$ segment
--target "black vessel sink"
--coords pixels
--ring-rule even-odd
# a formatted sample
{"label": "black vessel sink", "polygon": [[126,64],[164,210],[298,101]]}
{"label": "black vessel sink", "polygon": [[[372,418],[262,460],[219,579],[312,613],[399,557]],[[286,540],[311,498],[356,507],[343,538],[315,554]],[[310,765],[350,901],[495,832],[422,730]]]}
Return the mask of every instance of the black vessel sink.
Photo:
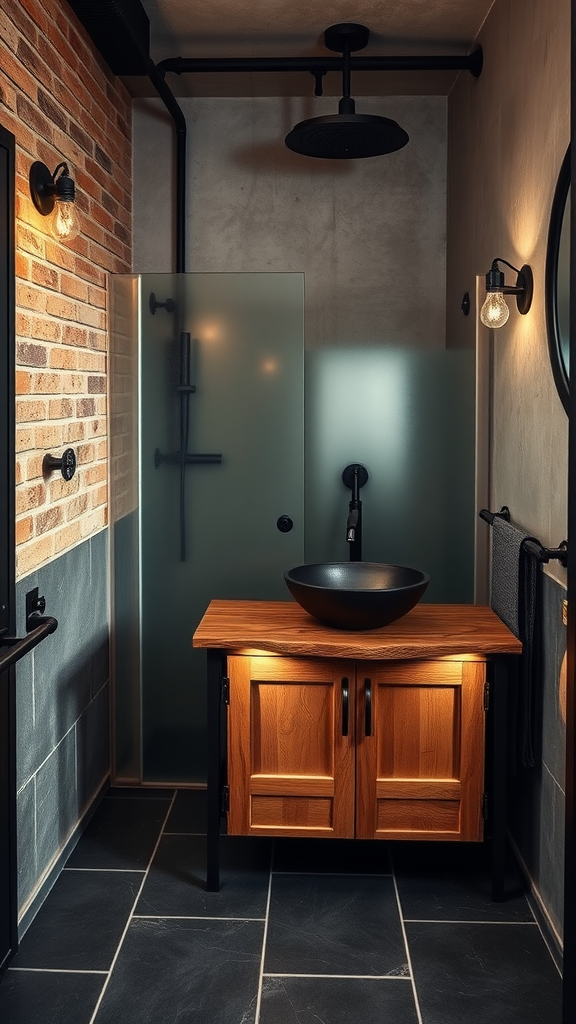
{"label": "black vessel sink", "polygon": [[292,596],[308,613],[322,623],[337,629],[350,630],[367,630],[387,625],[402,617],[416,605],[426,590],[430,577],[422,571],[399,565],[358,561],[311,564],[294,567],[283,575]]}

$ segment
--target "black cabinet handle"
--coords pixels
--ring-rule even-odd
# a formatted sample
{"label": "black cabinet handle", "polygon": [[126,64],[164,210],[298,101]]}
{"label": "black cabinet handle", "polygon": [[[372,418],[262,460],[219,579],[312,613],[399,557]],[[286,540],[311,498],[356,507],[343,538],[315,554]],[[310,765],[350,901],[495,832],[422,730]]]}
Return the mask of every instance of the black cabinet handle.
{"label": "black cabinet handle", "polygon": [[349,681],[347,677],[343,677],[341,682],[342,698],[342,736],[348,736],[349,728]]}
{"label": "black cabinet handle", "polygon": [[365,678],[364,682],[365,692],[365,735],[368,737],[372,735],[372,686],[370,678]]}

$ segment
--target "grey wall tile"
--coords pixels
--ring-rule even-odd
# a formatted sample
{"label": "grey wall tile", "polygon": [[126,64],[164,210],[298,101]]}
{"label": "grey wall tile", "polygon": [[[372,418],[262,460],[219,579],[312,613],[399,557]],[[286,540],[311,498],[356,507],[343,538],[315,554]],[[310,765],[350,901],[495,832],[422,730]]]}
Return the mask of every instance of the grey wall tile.
{"label": "grey wall tile", "polygon": [[31,779],[17,794],[17,836],[18,858],[18,901],[20,908],[34,889],[38,875],[37,867],[35,825],[36,818],[35,807],[35,779]]}
{"label": "grey wall tile", "polygon": [[511,798],[509,802],[509,820],[512,836],[533,884],[556,930],[561,933],[563,905],[564,800],[565,754],[565,726],[560,712],[559,695],[559,673],[566,646],[566,628],[562,623],[562,602],[566,595],[566,589],[546,574],[542,574],[541,660],[541,672],[535,692],[535,742],[536,764],[532,769],[519,767],[511,782]]}
{"label": "grey wall tile", "polygon": [[16,726],[18,739],[16,752],[17,764],[17,788],[21,789],[32,776],[36,766],[34,745],[35,741],[35,724],[33,678],[33,658],[29,656],[22,659],[16,666]]}
{"label": "grey wall tile", "polygon": [[38,868],[41,873],[52,861],[78,821],[75,746],[75,729],[72,729],[62,740],[36,774],[36,839]]}
{"label": "grey wall tile", "polygon": [[542,703],[541,742],[542,758],[548,769],[563,790],[565,786],[565,724],[561,716],[559,696],[559,678],[563,658],[566,651],[567,631],[562,622],[562,602],[566,597],[566,590],[547,575],[543,575],[542,588],[543,623],[543,647],[542,670],[543,688]]}
{"label": "grey wall tile", "polygon": [[[46,613],[58,618],[59,629],[19,664],[17,682],[17,758],[20,789],[33,777],[35,782],[23,790],[18,804],[22,831],[20,904],[33,889],[97,792],[109,769],[109,731],[108,702],[109,652],[107,610],[108,565],[107,534],[105,530],[20,581],[17,587],[17,612],[19,633],[25,632],[25,594],[36,586],[46,601]],[[35,846],[29,846],[30,833],[35,827]],[[34,788],[36,795],[36,817],[32,808]]]}
{"label": "grey wall tile", "polygon": [[75,729],[76,747],[78,815],[82,814],[100,789],[103,780],[110,769],[109,716],[109,685],[106,683],[85,710]]}

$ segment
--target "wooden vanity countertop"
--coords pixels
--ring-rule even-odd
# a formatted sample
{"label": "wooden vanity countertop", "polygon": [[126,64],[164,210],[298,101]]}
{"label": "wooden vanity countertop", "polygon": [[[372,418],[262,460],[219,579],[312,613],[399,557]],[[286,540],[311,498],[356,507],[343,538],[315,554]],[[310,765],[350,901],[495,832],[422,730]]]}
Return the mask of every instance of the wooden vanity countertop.
{"label": "wooden vanity countertop", "polygon": [[197,648],[212,648],[254,653],[258,651],[287,655],[365,659],[421,659],[462,655],[520,654],[522,649],[520,642],[490,607],[481,605],[451,604],[419,604],[405,616],[390,625],[367,631],[342,631],[323,626],[293,601],[212,600],[193,637],[193,646]]}

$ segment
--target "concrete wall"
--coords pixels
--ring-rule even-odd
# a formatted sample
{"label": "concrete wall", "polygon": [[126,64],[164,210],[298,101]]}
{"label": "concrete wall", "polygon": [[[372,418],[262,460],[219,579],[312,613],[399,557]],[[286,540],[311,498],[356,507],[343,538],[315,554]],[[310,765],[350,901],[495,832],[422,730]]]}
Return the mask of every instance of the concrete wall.
{"label": "concrete wall", "polygon": [[[431,574],[428,600],[472,600],[471,526],[454,537],[455,508],[463,499],[470,525],[473,521],[471,473],[462,483],[463,461],[444,439],[459,437],[471,453],[472,439],[468,424],[454,428],[454,393],[450,381],[467,378],[468,410],[473,410],[473,377],[445,349],[446,105],[445,97],[397,97],[359,99],[359,111],[392,117],[406,129],[411,139],[404,149],[381,158],[345,161],[318,160],[293,154],[284,145],[284,136],[298,119],[335,110],[334,99],[256,98],[201,98],[181,101],[188,125],[187,270],[203,272],[305,272],[306,422],[306,561],[347,559],[344,528],[350,496],[342,484],[341,472],[348,462],[363,462],[371,473],[364,504],[364,558],[418,565]],[[135,271],[167,271],[173,268],[173,129],[159,101],[138,101],[134,114]],[[450,481],[461,498],[449,494]]]}
{"label": "concrete wall", "polygon": [[[358,112],[383,114],[397,120],[411,136],[407,147],[386,157],[357,161],[326,161],[296,156],[284,146],[284,135],[301,118],[335,111],[335,99],[310,100],[282,98],[206,98],[181,101],[189,132],[188,161],[187,270],[205,272],[304,271],[306,283],[306,348],[381,345],[421,348],[444,348],[446,103],[443,97],[390,97],[358,100]],[[137,273],[173,270],[172,128],[159,101],[138,101],[134,113],[134,205],[135,211],[134,268]]]}
{"label": "concrete wall", "polygon": [[[490,506],[495,509],[507,504],[517,525],[554,548],[567,535],[567,418],[556,391],[549,361],[545,313],[544,276],[549,218],[557,177],[569,141],[570,3],[566,0],[496,0],[478,39],[484,50],[484,68],[479,81],[461,74],[448,103],[448,239],[447,336],[449,345],[474,347],[478,320],[461,316],[460,301],[465,290],[474,295],[476,275],[485,274],[494,258],[502,257],[518,267],[529,262],[534,272],[534,300],[529,314],[520,317],[512,298],[509,322],[489,340],[485,331],[480,340],[492,347]],[[566,640],[560,614],[566,576],[557,563],[550,563],[543,589],[543,666],[537,698],[538,762],[534,769],[523,769],[515,780],[513,834],[536,894],[555,934],[561,935],[563,849],[564,730],[560,712],[559,675]]]}

